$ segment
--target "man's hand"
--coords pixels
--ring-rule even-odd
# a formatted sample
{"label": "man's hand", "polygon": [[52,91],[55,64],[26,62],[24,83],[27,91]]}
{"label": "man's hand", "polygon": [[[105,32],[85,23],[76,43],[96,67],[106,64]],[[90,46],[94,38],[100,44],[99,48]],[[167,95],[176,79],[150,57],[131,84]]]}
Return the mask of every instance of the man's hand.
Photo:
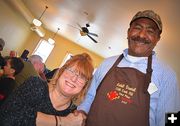
{"label": "man's hand", "polygon": [[82,110],[75,110],[74,113],[75,117],[76,116],[80,114],[82,115],[83,119],[83,124],[80,126],[85,126],[85,122],[87,117],[87,114]]}
{"label": "man's hand", "polygon": [[83,114],[83,113],[76,111],[73,113],[71,113],[65,117],[61,117],[61,123],[60,121],[61,126],[84,126],[85,124],[86,115]]}

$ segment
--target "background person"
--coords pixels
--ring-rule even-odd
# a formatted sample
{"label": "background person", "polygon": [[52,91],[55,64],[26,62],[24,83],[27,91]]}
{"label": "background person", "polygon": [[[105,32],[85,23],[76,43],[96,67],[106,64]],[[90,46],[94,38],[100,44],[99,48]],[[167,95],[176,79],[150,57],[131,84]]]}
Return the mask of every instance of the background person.
{"label": "background person", "polygon": [[29,58],[29,60],[33,65],[36,71],[43,80],[47,80],[46,79],[44,72],[44,65],[42,57],[38,55],[31,55]]}
{"label": "background person", "polygon": [[6,62],[5,66],[3,68],[3,73],[0,77],[0,105],[2,104],[9,95],[10,94],[12,93],[16,85],[15,78],[15,74],[16,76],[19,72],[20,73],[24,66],[23,62],[20,58],[14,57],[9,57]]}
{"label": "background person", "polygon": [[17,57],[18,56],[16,51],[15,50],[11,50],[9,54],[10,57]]}
{"label": "background person", "polygon": [[24,61],[23,59],[24,67],[20,73],[15,76],[16,86],[16,88],[20,86],[20,85],[24,83],[24,81],[28,79],[29,77],[34,76],[39,76],[39,75],[36,71],[34,67],[31,62],[27,61]]}

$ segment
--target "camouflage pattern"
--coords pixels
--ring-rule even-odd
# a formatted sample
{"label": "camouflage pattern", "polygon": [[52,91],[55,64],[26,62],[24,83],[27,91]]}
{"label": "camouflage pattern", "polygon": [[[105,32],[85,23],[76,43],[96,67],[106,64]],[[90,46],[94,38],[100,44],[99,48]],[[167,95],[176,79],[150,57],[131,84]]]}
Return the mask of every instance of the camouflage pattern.
{"label": "camouflage pattern", "polygon": [[143,10],[145,11],[140,11],[136,13],[136,14],[132,19],[130,23],[131,26],[132,22],[139,18],[148,18],[154,21],[157,25],[160,31],[161,34],[162,30],[162,24],[160,16],[153,11],[151,10]]}

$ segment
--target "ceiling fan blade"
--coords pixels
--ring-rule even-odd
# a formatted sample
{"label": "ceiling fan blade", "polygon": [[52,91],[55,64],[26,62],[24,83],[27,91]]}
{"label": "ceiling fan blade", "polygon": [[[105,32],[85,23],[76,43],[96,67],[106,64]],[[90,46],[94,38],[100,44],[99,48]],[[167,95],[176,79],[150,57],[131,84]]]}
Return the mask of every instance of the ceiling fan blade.
{"label": "ceiling fan blade", "polygon": [[97,41],[88,34],[87,35],[90,39],[96,43],[99,43]]}
{"label": "ceiling fan blade", "polygon": [[88,32],[89,35],[94,35],[92,36],[98,37],[98,35],[94,33]]}

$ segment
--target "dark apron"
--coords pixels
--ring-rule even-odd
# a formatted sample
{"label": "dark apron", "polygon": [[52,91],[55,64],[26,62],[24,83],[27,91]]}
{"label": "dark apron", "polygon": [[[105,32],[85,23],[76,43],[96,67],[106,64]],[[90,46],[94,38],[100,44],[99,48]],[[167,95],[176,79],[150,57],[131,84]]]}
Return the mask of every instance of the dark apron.
{"label": "dark apron", "polygon": [[147,73],[148,74],[145,74],[141,72],[136,69],[127,67],[117,67],[117,66],[124,56],[122,54],[116,61],[112,67],[107,73],[99,86],[94,100],[87,118],[86,126],[149,126],[149,115],[150,97],[149,92],[148,94],[147,89],[151,80],[152,68],[151,70],[152,56],[151,54],[148,58]]}

